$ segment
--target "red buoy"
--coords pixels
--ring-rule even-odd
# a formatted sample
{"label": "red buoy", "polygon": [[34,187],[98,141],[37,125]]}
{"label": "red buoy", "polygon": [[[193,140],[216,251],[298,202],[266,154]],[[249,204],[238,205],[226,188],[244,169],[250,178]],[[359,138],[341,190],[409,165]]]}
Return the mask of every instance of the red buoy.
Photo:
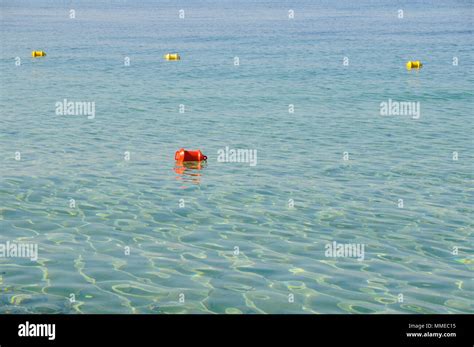
{"label": "red buoy", "polygon": [[175,160],[179,162],[184,162],[195,161],[199,162],[205,160],[207,160],[207,156],[206,156],[199,150],[186,150],[182,148],[176,152],[175,155]]}

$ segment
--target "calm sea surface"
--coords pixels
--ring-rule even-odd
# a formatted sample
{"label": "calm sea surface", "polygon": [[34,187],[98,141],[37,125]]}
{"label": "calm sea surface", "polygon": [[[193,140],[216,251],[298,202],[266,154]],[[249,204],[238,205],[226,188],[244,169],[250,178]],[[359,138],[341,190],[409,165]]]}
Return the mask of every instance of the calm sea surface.
{"label": "calm sea surface", "polygon": [[[104,1],[1,1],[0,11],[0,243],[30,243],[38,245],[38,260],[10,257],[0,257],[0,313],[473,313],[473,85],[473,5],[471,1],[279,1]],[[421,112],[418,120],[409,115],[380,116],[380,104],[389,100],[419,102]],[[180,148],[200,149],[210,158],[201,168],[175,166],[174,152]],[[258,150],[258,164],[218,162],[218,150],[228,148]],[[56,114],[57,101],[95,102],[95,117]],[[326,257],[326,245],[334,243],[364,245],[364,259]],[[407,60],[420,60],[425,64],[420,71],[406,71]],[[162,56],[169,52],[180,52],[180,62],[166,62]],[[31,50],[45,50],[47,57],[31,59]],[[184,8],[185,18],[179,19],[179,10]],[[295,18],[289,20],[289,9],[294,10]]]}

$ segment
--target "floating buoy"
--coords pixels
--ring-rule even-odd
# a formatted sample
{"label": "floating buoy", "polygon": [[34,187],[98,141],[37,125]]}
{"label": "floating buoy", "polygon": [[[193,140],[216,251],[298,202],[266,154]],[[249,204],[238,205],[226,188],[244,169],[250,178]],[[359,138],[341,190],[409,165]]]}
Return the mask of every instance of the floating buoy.
{"label": "floating buoy", "polygon": [[186,150],[182,148],[176,152],[175,155],[175,160],[179,162],[198,162],[207,160],[207,156],[203,155],[203,153],[199,150]]}
{"label": "floating buoy", "polygon": [[408,61],[406,65],[406,66],[408,70],[415,69],[419,69],[424,65],[419,61]]}
{"label": "floating buoy", "polygon": [[46,56],[46,53],[43,51],[32,51],[32,57],[39,57]]}
{"label": "floating buoy", "polygon": [[177,53],[168,53],[167,55],[166,53],[164,57],[167,61],[171,61],[180,60],[180,55]]}

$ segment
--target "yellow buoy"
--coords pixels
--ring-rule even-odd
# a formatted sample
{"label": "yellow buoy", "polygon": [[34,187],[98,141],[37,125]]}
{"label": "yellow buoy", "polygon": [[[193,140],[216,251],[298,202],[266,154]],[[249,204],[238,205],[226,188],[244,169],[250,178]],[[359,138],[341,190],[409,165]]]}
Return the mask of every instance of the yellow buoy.
{"label": "yellow buoy", "polygon": [[166,53],[164,57],[167,61],[171,61],[180,60],[180,55],[177,53],[168,53],[167,55]]}
{"label": "yellow buoy", "polygon": [[43,51],[32,51],[32,57],[39,57],[46,56],[46,53]]}
{"label": "yellow buoy", "polygon": [[408,70],[415,69],[419,69],[424,65],[419,61],[408,61],[406,65],[406,66]]}

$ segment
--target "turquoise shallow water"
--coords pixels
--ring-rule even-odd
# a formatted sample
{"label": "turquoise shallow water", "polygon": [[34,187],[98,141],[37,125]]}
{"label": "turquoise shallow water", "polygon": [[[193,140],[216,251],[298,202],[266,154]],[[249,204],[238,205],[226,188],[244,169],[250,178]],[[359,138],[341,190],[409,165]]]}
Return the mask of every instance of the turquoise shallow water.
{"label": "turquoise shallow water", "polygon": [[[24,313],[473,313],[473,190],[473,96],[472,1],[453,1],[443,4],[433,1],[388,2],[310,2],[190,1],[185,3],[109,1],[100,6],[91,1],[1,1],[0,173],[0,242],[38,243],[39,261],[0,257],[0,312]],[[380,115],[380,103],[389,100],[421,102],[421,118]],[[365,244],[365,260],[325,257],[325,245],[332,242]],[[96,117],[55,115],[55,103],[63,100],[96,102]],[[226,147],[258,150],[258,165],[217,162],[217,151]],[[175,167],[174,152],[180,148],[199,148],[210,158],[202,168]],[[406,71],[404,62],[417,58],[425,64],[421,71]],[[183,56],[180,62],[164,62],[162,54],[177,51]],[[48,57],[31,59],[31,50],[46,50]],[[69,19],[69,9],[76,9],[76,19]],[[397,9],[404,9],[404,19],[397,19]],[[288,9],[295,10],[295,19],[288,19]],[[178,18],[178,10],[185,9],[185,19]],[[288,105],[294,104],[295,113],[288,113]],[[15,66],[15,57],[21,57],[21,66]],[[124,66],[124,57],[130,57],[130,66]],[[452,66],[453,57],[458,57],[459,66]],[[179,113],[179,104],[185,104],[185,113]],[[342,65],[344,56],[349,58],[349,66]],[[236,55],[241,65],[233,66]]]}

